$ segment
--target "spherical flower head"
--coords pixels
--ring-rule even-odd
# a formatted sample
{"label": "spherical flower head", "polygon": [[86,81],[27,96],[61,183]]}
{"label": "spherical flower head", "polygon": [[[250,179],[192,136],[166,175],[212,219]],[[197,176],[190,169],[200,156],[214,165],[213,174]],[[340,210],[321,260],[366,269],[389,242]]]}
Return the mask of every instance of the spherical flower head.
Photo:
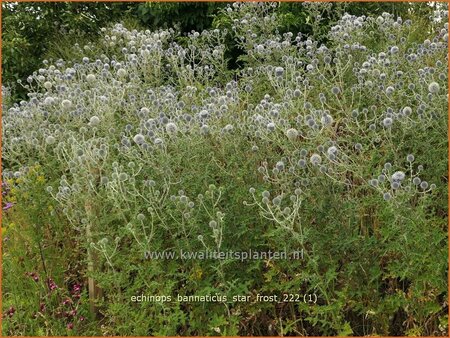
{"label": "spherical flower head", "polygon": [[52,88],[52,83],[50,81],[46,81],[44,84],[44,87],[48,90]]}
{"label": "spherical flower head", "polygon": [[405,176],[405,173],[401,171],[398,171],[394,173],[391,177],[393,181],[400,181],[404,180]]}
{"label": "spherical flower head", "polygon": [[117,71],[117,75],[121,78],[125,77],[127,75],[127,71],[125,69],[121,68],[120,67]]}
{"label": "spherical flower head", "polygon": [[205,124],[201,126],[200,130],[201,134],[205,134],[204,135],[209,133],[209,126]]}
{"label": "spherical flower head", "polygon": [[267,129],[269,129],[271,131],[275,130],[275,124],[272,122],[271,122],[267,124]]}
{"label": "spherical flower head", "polygon": [[302,168],[306,167],[306,160],[304,159],[300,159],[298,162],[298,166]]}
{"label": "spherical flower head", "polygon": [[421,179],[418,177],[414,177],[413,180],[413,184],[417,186],[421,183]]}
{"label": "spherical flower head", "polygon": [[50,97],[46,97],[44,100],[44,104],[46,105],[50,105],[54,104],[55,100],[53,97],[49,96]]}
{"label": "spherical flower head", "polygon": [[70,109],[72,105],[72,102],[70,100],[66,99],[64,99],[61,103],[62,108],[66,109]]}
{"label": "spherical flower head", "polygon": [[310,157],[310,161],[314,166],[319,165],[322,161],[322,159],[320,155],[315,153]]}
{"label": "spherical flower head", "polygon": [[[283,210],[283,214],[286,216],[290,215],[291,213],[291,208],[287,207],[286,206]],[[296,197],[294,196],[293,196],[294,198]]]}
{"label": "spherical flower head", "polygon": [[285,166],[284,162],[282,161],[278,161],[276,164],[276,168],[280,171],[284,170]]}
{"label": "spherical flower head", "polygon": [[277,77],[281,77],[284,73],[284,71],[283,67],[276,67],[275,70],[275,74]]}
{"label": "spherical flower head", "polygon": [[272,201],[273,204],[278,206],[279,205],[281,204],[281,200],[282,201],[280,196],[276,196],[278,197],[275,197]]}
{"label": "spherical flower head", "polygon": [[48,136],[47,136],[45,140],[47,144],[49,144],[50,145],[55,143],[56,141],[55,137],[54,137],[50,135]]}
{"label": "spherical flower head", "polygon": [[405,116],[407,116],[411,115],[412,111],[412,108],[408,106],[407,106],[405,107],[404,107],[402,111]]}
{"label": "spherical flower head", "polygon": [[250,194],[254,194],[255,192],[255,188],[252,187],[250,188],[249,189]]}
{"label": "spherical flower head", "polygon": [[440,91],[440,87],[438,83],[434,82],[431,82],[428,87],[428,91],[433,94],[435,94],[439,92]]}
{"label": "spherical flower head", "polygon": [[415,159],[414,155],[412,154],[408,154],[406,158],[408,162],[413,162]]}
{"label": "spherical flower head", "polygon": [[88,74],[86,77],[86,79],[87,81],[92,83],[93,82],[96,80],[96,76],[93,74]]}
{"label": "spherical flower head", "polygon": [[289,140],[293,141],[294,140],[298,137],[298,131],[296,130],[297,129],[291,128],[286,131],[286,136],[287,136]]}
{"label": "spherical flower head", "polygon": [[383,126],[386,127],[391,127],[393,123],[393,122],[392,118],[386,117],[388,118],[383,119]]}
{"label": "spherical flower head", "polygon": [[133,138],[133,140],[136,144],[140,145],[144,143],[145,141],[145,139],[144,135],[140,134],[136,134]]}
{"label": "spherical flower head", "polygon": [[386,202],[387,201],[391,200],[392,196],[389,192],[387,192],[383,194],[383,198]]}
{"label": "spherical flower head", "polygon": [[428,182],[424,181],[423,180],[420,184],[420,187],[425,190],[426,189],[427,189],[429,185],[428,186]]}
{"label": "spherical flower head", "polygon": [[332,88],[332,92],[334,95],[338,95],[340,92],[340,91],[339,87],[334,87]]}
{"label": "spherical flower head", "polygon": [[397,46],[392,46],[390,50],[391,53],[394,54],[398,53],[399,49]]}
{"label": "spherical flower head", "polygon": [[321,117],[321,123],[325,126],[331,125],[333,122],[334,121],[331,115],[327,114]]}
{"label": "spherical flower head", "polygon": [[332,155],[336,155],[338,150],[337,149],[335,146],[332,146],[327,149],[327,153],[330,157]]}
{"label": "spherical flower head", "polygon": [[91,126],[97,126],[100,122],[100,121],[99,117],[95,116],[93,116],[90,118],[90,122],[89,122]]}
{"label": "spherical flower head", "polygon": [[175,135],[177,133],[178,129],[177,125],[175,123],[171,122],[170,122],[168,123],[167,123],[165,128],[167,133],[171,135]]}
{"label": "spherical flower head", "polygon": [[263,199],[264,198],[269,198],[270,196],[270,192],[266,190],[262,192]]}

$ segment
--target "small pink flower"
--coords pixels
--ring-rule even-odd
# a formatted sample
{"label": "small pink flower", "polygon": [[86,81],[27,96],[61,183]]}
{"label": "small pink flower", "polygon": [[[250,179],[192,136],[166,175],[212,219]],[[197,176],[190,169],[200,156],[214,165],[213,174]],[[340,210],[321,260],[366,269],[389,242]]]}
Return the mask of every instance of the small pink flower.
{"label": "small pink flower", "polygon": [[72,294],[76,295],[80,293],[81,289],[81,285],[80,284],[76,284],[73,286],[72,293]]}
{"label": "small pink flower", "polygon": [[39,277],[37,273],[33,272],[26,272],[25,275],[30,277],[36,282],[38,282],[39,281]]}
{"label": "small pink flower", "polygon": [[47,282],[48,288],[49,286],[50,291],[52,291],[58,288],[58,287],[53,280],[54,279],[48,278]]}
{"label": "small pink flower", "polygon": [[11,305],[8,311],[6,311],[6,315],[10,317],[12,317],[16,311],[14,307],[12,306]]}
{"label": "small pink flower", "polygon": [[67,329],[72,330],[74,326],[73,323],[68,323],[67,325]]}

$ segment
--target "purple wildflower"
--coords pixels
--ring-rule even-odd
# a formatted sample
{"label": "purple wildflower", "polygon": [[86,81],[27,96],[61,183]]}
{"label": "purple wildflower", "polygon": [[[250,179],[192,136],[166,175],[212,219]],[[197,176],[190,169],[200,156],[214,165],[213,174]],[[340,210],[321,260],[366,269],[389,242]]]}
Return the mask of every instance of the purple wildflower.
{"label": "purple wildflower", "polygon": [[4,205],[6,206],[3,206],[3,210],[7,210],[11,208],[13,205],[13,203],[12,202],[8,202]]}

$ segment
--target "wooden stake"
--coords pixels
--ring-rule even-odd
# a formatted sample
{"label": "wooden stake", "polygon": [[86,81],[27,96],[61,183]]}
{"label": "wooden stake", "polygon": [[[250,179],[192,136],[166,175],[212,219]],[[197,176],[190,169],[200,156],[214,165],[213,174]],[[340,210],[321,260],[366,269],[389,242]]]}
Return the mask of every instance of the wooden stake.
{"label": "wooden stake", "polygon": [[89,202],[85,204],[85,209],[89,220],[86,229],[86,237],[88,245],[87,253],[88,255],[88,273],[89,275],[88,280],[89,302],[91,315],[94,317],[98,314],[98,310],[95,304],[96,300],[102,297],[103,292],[101,288],[97,284],[92,276],[95,270],[98,266],[98,255],[89,245],[93,242],[92,229],[92,222],[91,224],[92,216],[92,206]]}

